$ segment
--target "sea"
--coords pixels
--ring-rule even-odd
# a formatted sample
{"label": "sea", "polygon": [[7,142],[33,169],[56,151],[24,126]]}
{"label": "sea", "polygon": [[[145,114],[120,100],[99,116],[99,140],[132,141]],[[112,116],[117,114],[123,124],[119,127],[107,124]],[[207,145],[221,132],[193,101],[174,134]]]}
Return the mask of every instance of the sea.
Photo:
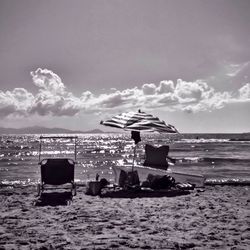
{"label": "sea", "polygon": [[[234,134],[180,134],[176,135],[162,134],[141,134],[142,141],[137,145],[134,152],[134,143],[129,133],[124,133],[81,134],[58,134],[53,136],[60,136],[64,138],[52,138],[40,139],[41,134],[4,135],[0,135],[0,185],[34,185],[40,182],[41,174],[39,161],[50,158],[70,158],[75,160],[75,181],[80,184],[90,180],[94,180],[98,174],[100,178],[105,178],[111,182],[115,182],[114,168],[123,162],[127,164],[131,164],[135,155],[135,164],[143,164],[145,157],[144,147],[147,143],[156,146],[169,145],[170,149],[169,156],[176,159],[176,163],[169,166],[172,170],[204,175],[207,185],[229,184],[240,185],[250,185],[250,133]],[[64,137],[77,135],[77,139]]]}

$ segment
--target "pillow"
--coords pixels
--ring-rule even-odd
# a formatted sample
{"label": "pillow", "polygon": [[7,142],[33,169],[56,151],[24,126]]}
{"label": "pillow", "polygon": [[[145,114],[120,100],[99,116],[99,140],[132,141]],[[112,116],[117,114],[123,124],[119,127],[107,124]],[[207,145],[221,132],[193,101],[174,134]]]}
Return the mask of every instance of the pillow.
{"label": "pillow", "polygon": [[169,146],[165,145],[166,146],[155,147],[151,145],[147,144],[146,143],[145,150],[145,154],[146,158],[144,164],[142,165],[147,166],[161,168],[165,169],[168,168],[168,163],[166,159],[167,156],[169,151]]}

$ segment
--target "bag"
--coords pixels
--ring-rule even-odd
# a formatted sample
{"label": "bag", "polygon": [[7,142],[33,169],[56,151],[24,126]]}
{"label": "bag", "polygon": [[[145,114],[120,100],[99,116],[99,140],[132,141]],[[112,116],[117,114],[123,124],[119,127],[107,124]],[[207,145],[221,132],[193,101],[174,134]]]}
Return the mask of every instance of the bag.
{"label": "bag", "polygon": [[168,189],[174,186],[175,186],[175,179],[172,177],[168,175],[162,175],[164,176],[159,175],[155,175],[149,174],[147,178],[147,180],[149,183],[149,187],[152,189]]}
{"label": "bag", "polygon": [[128,185],[132,186],[137,185],[141,184],[140,183],[140,182],[139,178],[138,173],[137,171],[133,171],[127,172],[123,170],[120,171],[119,181],[118,179],[118,184],[120,187],[124,187]]}

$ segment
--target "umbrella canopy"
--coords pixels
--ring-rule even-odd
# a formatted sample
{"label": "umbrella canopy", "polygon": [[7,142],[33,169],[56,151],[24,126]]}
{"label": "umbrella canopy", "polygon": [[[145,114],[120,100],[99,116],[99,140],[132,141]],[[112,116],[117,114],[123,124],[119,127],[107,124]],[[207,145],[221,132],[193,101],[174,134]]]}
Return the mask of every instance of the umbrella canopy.
{"label": "umbrella canopy", "polygon": [[159,120],[159,118],[141,111],[140,110],[137,112],[127,112],[119,114],[106,121],[102,121],[101,124],[107,126],[119,128],[126,130],[137,131],[153,132],[166,133],[178,133],[177,129],[172,125],[168,124],[167,124],[163,121]]}

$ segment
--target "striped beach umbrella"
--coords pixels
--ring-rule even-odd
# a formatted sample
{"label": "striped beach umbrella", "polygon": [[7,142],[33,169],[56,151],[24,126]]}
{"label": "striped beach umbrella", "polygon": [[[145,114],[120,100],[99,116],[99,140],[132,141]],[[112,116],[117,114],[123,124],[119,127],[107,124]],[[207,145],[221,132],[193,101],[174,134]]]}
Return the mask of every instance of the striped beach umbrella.
{"label": "striped beach umbrella", "polygon": [[130,130],[131,132],[131,138],[135,141],[134,154],[132,167],[132,171],[133,171],[135,159],[136,151],[136,146],[141,140],[140,135],[140,131],[150,132],[169,133],[173,134],[174,133],[178,133],[177,129],[172,125],[168,124],[166,124],[163,120],[162,122],[159,118],[147,113],[138,110],[138,112],[127,112],[119,114],[114,116],[110,119],[105,121],[101,121],[101,124],[106,126],[124,129],[125,130]]}
{"label": "striped beach umbrella", "polygon": [[168,124],[166,124],[163,120],[162,122],[159,118],[147,113],[139,111],[137,112],[127,112],[116,115],[112,117],[112,118],[105,121],[101,121],[101,124],[106,126],[124,129],[125,130],[136,131],[140,132],[141,131],[149,132],[170,133],[178,133],[177,129],[172,125]]}

